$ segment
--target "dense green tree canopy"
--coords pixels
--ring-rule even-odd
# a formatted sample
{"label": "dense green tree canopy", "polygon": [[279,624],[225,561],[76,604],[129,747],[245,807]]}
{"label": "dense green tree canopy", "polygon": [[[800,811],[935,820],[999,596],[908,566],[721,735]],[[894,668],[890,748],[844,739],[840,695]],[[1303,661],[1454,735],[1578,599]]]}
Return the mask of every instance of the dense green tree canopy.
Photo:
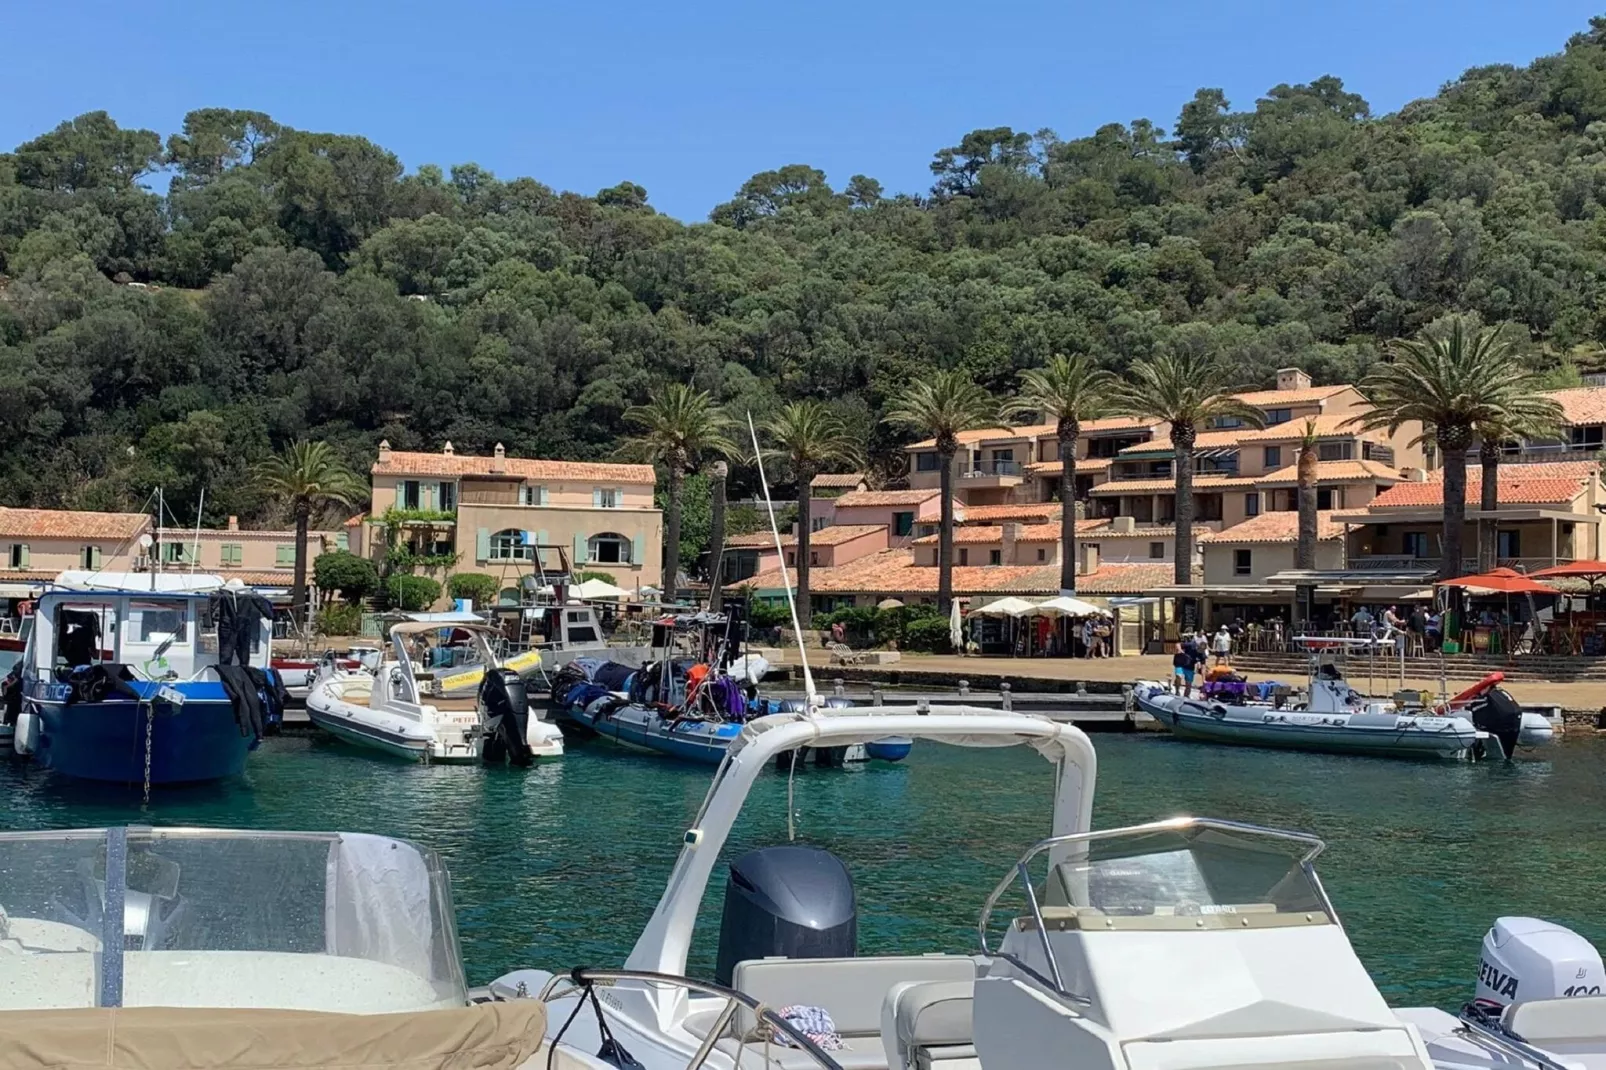
{"label": "dense green tree canopy", "polygon": [[[937,368],[959,371],[1003,399],[1054,353],[1085,354],[1119,374],[1139,358],[1186,349],[1228,362],[1237,384],[1269,386],[1274,368],[1299,363],[1322,381],[1359,379],[1393,340],[1457,311],[1526,330],[1525,360],[1563,376],[1572,356],[1597,354],[1606,339],[1606,21],[1596,20],[1560,53],[1525,67],[1481,67],[1394,115],[1378,117],[1335,76],[1275,87],[1248,103],[1204,87],[1173,116],[1110,124],[1076,140],[1002,126],[960,134],[932,155],[933,188],[925,195],[889,195],[873,177],[855,174],[837,189],[817,167],[787,161],[752,177],[704,223],[686,225],[654,212],[646,189],[626,179],[591,196],[557,192],[533,178],[502,179],[471,163],[414,169],[363,137],[294,130],[259,112],[203,107],[172,134],[122,128],[104,111],[78,116],[0,156],[0,503],[135,507],[160,482],[178,515],[191,515],[204,486],[209,516],[285,521],[282,503],[251,484],[250,465],[298,439],[323,440],[354,470],[365,470],[381,437],[397,448],[488,452],[500,440],[513,454],[605,458],[630,431],[623,416],[671,381],[709,392],[726,411],[763,420],[789,402],[816,399],[832,407],[883,476],[897,476],[902,432],[881,420],[890,400]],[[733,495],[750,491],[752,475],[737,466]]]}

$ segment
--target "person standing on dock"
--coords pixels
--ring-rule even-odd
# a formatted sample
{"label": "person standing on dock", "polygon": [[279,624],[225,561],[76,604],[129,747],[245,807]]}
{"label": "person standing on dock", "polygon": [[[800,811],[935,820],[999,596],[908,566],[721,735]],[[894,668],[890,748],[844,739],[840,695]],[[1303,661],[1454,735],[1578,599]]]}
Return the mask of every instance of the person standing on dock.
{"label": "person standing on dock", "polygon": [[1216,667],[1229,666],[1233,643],[1232,636],[1227,625],[1221,625],[1213,640],[1214,663]]}

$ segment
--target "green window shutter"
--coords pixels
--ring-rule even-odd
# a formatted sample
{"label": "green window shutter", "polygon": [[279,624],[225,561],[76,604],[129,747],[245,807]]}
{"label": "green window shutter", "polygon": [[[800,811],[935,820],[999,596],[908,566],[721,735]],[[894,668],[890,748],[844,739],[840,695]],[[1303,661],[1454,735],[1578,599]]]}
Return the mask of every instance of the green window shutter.
{"label": "green window shutter", "polygon": [[593,508],[601,508],[603,505],[603,491],[599,488],[594,488],[593,493]]}
{"label": "green window shutter", "polygon": [[632,563],[638,565],[644,564],[645,559],[645,539],[639,534],[632,539]]}
{"label": "green window shutter", "polygon": [[347,533],[343,531],[337,534],[336,541],[336,546],[339,551],[349,551],[349,537]]}
{"label": "green window shutter", "polygon": [[483,563],[490,559],[490,534],[487,528],[478,528],[476,535],[476,562]]}
{"label": "green window shutter", "polygon": [[295,558],[295,547],[292,545],[278,545],[276,548],[276,564],[279,566],[293,566]]}
{"label": "green window shutter", "polygon": [[586,562],[586,551],[587,537],[583,534],[578,533],[574,536],[573,545],[574,549],[573,564],[578,565]]}
{"label": "green window shutter", "polygon": [[[549,538],[547,530],[539,530],[534,533],[534,544],[538,547],[549,543]],[[531,551],[533,558],[537,566],[544,567],[541,558],[539,549]]]}
{"label": "green window shutter", "polygon": [[433,510],[436,492],[436,483],[421,483],[420,492],[420,508],[423,510]]}
{"label": "green window shutter", "polygon": [[537,498],[536,504],[543,506],[549,505],[549,495],[548,488],[544,485],[537,488],[536,498]]}
{"label": "green window shutter", "polygon": [[97,570],[102,567],[102,549],[98,546],[91,546],[89,552],[90,567]]}
{"label": "green window shutter", "polygon": [[27,544],[20,545],[20,567],[25,569],[30,567],[31,561],[30,550]]}

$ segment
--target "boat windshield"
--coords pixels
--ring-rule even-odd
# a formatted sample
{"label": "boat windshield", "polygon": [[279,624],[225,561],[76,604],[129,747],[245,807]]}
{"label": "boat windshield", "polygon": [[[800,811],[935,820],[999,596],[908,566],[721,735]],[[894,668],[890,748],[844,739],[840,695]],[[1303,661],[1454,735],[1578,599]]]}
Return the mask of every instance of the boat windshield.
{"label": "boat windshield", "polygon": [[1337,921],[1310,860],[1322,849],[1319,841],[1302,835],[1227,822],[1189,819],[1042,841],[1027,854],[989,899],[981,921],[984,938],[992,911],[1011,885],[1035,873],[1029,895],[1022,891],[1029,912],[1016,925],[1103,931],[1133,928],[1195,930],[1281,924],[1273,916],[1289,916],[1304,924]]}
{"label": "boat windshield", "polygon": [[114,1006],[248,1007],[378,1014],[459,1005],[467,1001],[446,872],[435,853],[409,842],[362,834],[249,832],[206,829],[110,829],[0,834],[0,1010]]}

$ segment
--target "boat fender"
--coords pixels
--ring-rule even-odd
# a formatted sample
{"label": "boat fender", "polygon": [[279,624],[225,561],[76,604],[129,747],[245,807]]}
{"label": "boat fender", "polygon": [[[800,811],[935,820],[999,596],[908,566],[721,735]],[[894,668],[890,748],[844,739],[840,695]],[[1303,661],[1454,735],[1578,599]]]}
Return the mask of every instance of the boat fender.
{"label": "boat fender", "polygon": [[1502,917],[1488,930],[1481,947],[1475,1003],[1485,1009],[1497,1012],[1511,1003],[1606,994],[1606,968],[1598,951],[1582,935],[1562,926],[1531,917]]}

